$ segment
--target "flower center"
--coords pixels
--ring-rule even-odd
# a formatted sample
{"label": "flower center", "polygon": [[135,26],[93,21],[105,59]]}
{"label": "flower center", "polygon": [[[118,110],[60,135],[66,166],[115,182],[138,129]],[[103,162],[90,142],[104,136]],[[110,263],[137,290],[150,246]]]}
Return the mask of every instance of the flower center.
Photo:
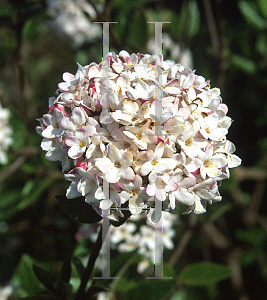
{"label": "flower center", "polygon": [[192,141],[193,143],[192,139],[193,138],[190,138],[185,141],[185,145],[189,147],[190,145],[191,147]]}
{"label": "flower center", "polygon": [[136,196],[138,193],[138,191],[136,190],[131,190],[130,193],[134,196]]}
{"label": "flower center", "polygon": [[209,135],[211,132],[208,126],[205,130]]}
{"label": "flower center", "polygon": [[205,160],[204,164],[203,164],[205,168],[209,168],[210,166],[210,161],[209,160]]}
{"label": "flower center", "polygon": [[140,134],[136,134],[137,139],[140,140],[142,136],[142,134],[138,133]]}
{"label": "flower center", "polygon": [[121,168],[121,166],[120,162],[115,162],[114,165],[115,167],[120,168]]}
{"label": "flower center", "polygon": [[58,130],[60,127],[60,126],[58,122],[56,122],[55,126]]}
{"label": "flower center", "polygon": [[86,146],[86,143],[83,141],[82,140],[79,144],[80,147],[82,148]]}
{"label": "flower center", "polygon": [[159,163],[158,160],[154,159],[153,160],[151,163],[153,165],[157,165]]}

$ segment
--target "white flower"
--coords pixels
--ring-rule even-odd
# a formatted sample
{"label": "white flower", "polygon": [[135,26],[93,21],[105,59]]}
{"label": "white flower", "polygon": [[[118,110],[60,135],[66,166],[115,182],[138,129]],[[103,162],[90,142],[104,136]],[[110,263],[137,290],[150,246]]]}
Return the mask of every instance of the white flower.
{"label": "white flower", "polygon": [[0,103],[0,164],[6,164],[8,160],[7,157],[7,153],[6,153],[9,147],[12,143],[12,137],[11,139],[12,131],[12,130],[9,124],[8,125],[9,114],[10,114],[8,109],[7,108],[3,108]]}

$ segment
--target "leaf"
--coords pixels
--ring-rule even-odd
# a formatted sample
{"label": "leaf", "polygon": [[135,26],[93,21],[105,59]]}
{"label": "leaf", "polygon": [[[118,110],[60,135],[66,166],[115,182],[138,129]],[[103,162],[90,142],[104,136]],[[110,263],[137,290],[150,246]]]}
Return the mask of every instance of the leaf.
{"label": "leaf", "polygon": [[259,0],[258,3],[261,13],[263,14],[266,19],[267,19],[267,1],[265,0]]}
{"label": "leaf", "polygon": [[189,19],[188,21],[189,25],[188,30],[188,37],[191,38],[196,35],[199,30],[200,26],[200,15],[196,1],[189,1],[188,4]]}
{"label": "leaf", "polygon": [[20,261],[17,272],[18,272],[18,276],[20,284],[24,291],[29,295],[37,293],[41,291],[42,287],[40,283],[36,277],[33,270],[33,262],[31,258],[27,255],[23,255]]}
{"label": "leaf", "polygon": [[201,263],[197,263],[191,264],[184,269],[180,274],[179,279],[180,282],[186,285],[193,286],[197,286],[216,283],[230,277],[232,272],[230,268],[226,266],[219,264],[203,262],[199,262]]}
{"label": "leaf", "polygon": [[240,10],[247,22],[254,26],[255,28],[260,29],[265,29],[266,27],[266,20],[265,20],[260,16],[254,3],[251,3],[247,1],[239,1],[238,4]]}
{"label": "leaf", "polygon": [[245,57],[238,55],[233,55],[232,58],[232,64],[236,66],[239,69],[247,73],[251,74],[255,74],[257,70],[257,67],[255,63],[251,60]]}
{"label": "leaf", "polygon": [[71,258],[67,258],[64,262],[60,271],[60,279],[65,282],[68,283],[70,281],[71,275]]}
{"label": "leaf", "polygon": [[148,25],[146,21],[146,17],[144,11],[142,10],[136,10],[134,13],[133,18],[130,23],[129,26],[128,38],[130,42],[134,45],[141,47],[141,50],[147,43],[149,38],[148,31]]}
{"label": "leaf", "polygon": [[[132,215],[129,209],[125,210],[122,210],[122,212],[124,216],[125,217],[119,217],[119,220],[118,221],[112,220],[110,220],[110,222],[114,227],[118,227],[124,224],[128,219]],[[129,201],[128,201],[124,203],[123,208],[128,208]]]}
{"label": "leaf", "polygon": [[97,213],[90,204],[86,203],[84,197],[78,197],[74,199],[67,199],[65,195],[57,195],[56,198],[59,204],[63,210],[67,213],[69,217],[81,223],[96,223],[102,219],[103,218],[99,215]]}
{"label": "leaf", "polygon": [[19,211],[22,210],[30,205],[35,202],[44,191],[55,182],[55,179],[50,176],[46,176],[48,177],[43,178],[39,181],[35,181],[34,183],[35,187],[27,197],[23,198],[22,199],[17,206],[17,210]]}
{"label": "leaf", "polygon": [[35,265],[33,265],[33,270],[35,275],[38,279],[47,289],[53,293],[56,293],[56,291],[53,285],[59,280],[52,274],[48,271],[42,268]]}
{"label": "leaf", "polygon": [[122,292],[122,300],[126,300],[147,299],[159,299],[162,297],[173,288],[175,284],[175,280],[169,280],[152,279],[144,281],[143,281],[136,284],[135,287],[131,288],[125,292]]}
{"label": "leaf", "polygon": [[72,261],[75,268],[80,278],[82,278],[82,277],[84,273],[85,269],[81,261],[78,257],[72,257]]}
{"label": "leaf", "polygon": [[17,299],[30,300],[60,300],[59,296],[58,296],[44,293],[40,293],[40,294],[33,295],[28,297],[23,298],[19,298]]}

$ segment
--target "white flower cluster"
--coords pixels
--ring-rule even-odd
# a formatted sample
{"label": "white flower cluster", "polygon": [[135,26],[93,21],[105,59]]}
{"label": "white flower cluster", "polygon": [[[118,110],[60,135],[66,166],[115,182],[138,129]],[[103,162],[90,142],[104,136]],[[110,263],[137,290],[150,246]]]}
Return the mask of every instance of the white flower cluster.
{"label": "white flower cluster", "polygon": [[[192,68],[193,64],[193,58],[190,49],[186,48],[185,47],[182,43],[178,43],[174,42],[170,35],[167,33],[163,33],[162,36],[163,53],[164,57],[168,56],[172,58],[173,60],[178,61],[183,65]],[[147,46],[148,52],[153,52],[155,48],[155,40],[154,35],[149,41]]]}
{"label": "white flower cluster", "polygon": [[[135,223],[131,222],[132,218],[131,219],[118,228],[114,227],[110,227],[110,237],[111,245],[115,245],[119,252],[126,252],[133,251],[137,249],[137,253],[141,255],[144,258],[138,263],[137,268],[138,273],[144,273],[145,270],[154,263],[158,264],[162,261],[157,261],[160,257],[155,257],[155,228],[147,219],[146,225],[141,225],[137,232],[137,227]],[[177,215],[170,214],[166,212],[163,212],[163,217],[162,228],[163,232],[162,241],[164,248],[172,250],[174,246],[172,239],[175,235],[175,231],[172,227],[177,221]],[[134,218],[134,221],[138,221],[140,218]],[[162,258],[162,252],[161,255]]]}
{"label": "white flower cluster", "polygon": [[60,33],[65,35],[72,39],[74,46],[79,46],[85,42],[94,40],[97,37],[101,36],[101,28],[100,24],[93,23],[89,20],[88,16],[95,19],[97,14],[91,4],[84,0],[47,0],[48,10],[52,15],[54,19],[51,23]]}
{"label": "white flower cluster", "polygon": [[[150,217],[156,201],[162,201],[164,210],[175,211],[181,203],[190,206],[186,212],[205,213],[207,204],[222,200],[217,188],[223,179],[229,178],[229,168],[238,166],[242,161],[234,154],[235,146],[225,138],[232,121],[227,115],[227,106],[223,104],[219,88],[210,88],[209,82],[190,69],[172,61],[164,61],[161,54],[129,54],[123,50],[118,54],[108,53],[100,64],[93,63],[83,67],[79,65],[76,74],[63,73],[63,82],[59,84],[55,96],[50,98],[48,113],[44,114],[37,129],[38,133],[44,138],[41,144],[42,149],[46,151],[46,158],[52,161],[61,160],[63,172],[70,170],[72,161],[75,167],[65,175],[65,179],[72,182],[65,195],[70,199],[82,196],[100,213],[100,209],[108,209],[112,207],[112,214],[116,219],[121,214],[119,207],[129,200],[129,208],[132,214],[139,214],[144,209],[150,210]],[[106,197],[104,186],[107,181],[109,188],[109,197]]]}
{"label": "white flower cluster", "polygon": [[12,132],[12,130],[9,125],[8,121],[9,117],[9,111],[7,108],[3,108],[0,103],[0,163],[2,164],[6,164],[7,162],[7,156],[6,151],[7,153],[8,148],[12,142],[11,136]]}

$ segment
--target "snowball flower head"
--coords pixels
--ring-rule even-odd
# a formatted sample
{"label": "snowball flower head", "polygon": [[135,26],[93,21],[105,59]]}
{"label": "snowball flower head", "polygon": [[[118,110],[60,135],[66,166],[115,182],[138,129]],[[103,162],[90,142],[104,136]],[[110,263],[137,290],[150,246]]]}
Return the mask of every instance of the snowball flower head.
{"label": "snowball flower head", "polygon": [[[41,119],[36,131],[44,138],[41,145],[46,154],[47,159],[62,161],[62,172],[69,171],[64,178],[72,182],[65,196],[70,199],[81,196],[99,213],[104,209],[111,209],[110,217],[119,218],[121,205],[127,202],[132,215],[155,206],[155,201],[162,201],[164,210],[175,212],[181,203],[189,206],[187,212],[204,213],[207,205],[221,200],[218,187],[223,179],[229,178],[229,168],[238,166],[241,162],[240,158],[234,154],[235,146],[225,138],[232,121],[227,115],[227,107],[222,101],[219,88],[211,88],[208,80],[195,74],[191,69],[173,61],[164,61],[162,54],[130,54],[123,50],[119,54],[108,53],[100,64],[94,63],[84,66],[78,65],[77,74],[63,73],[63,82],[59,83],[55,96],[50,98],[48,111]],[[104,188],[105,183],[109,188],[109,199],[105,197]]]}

